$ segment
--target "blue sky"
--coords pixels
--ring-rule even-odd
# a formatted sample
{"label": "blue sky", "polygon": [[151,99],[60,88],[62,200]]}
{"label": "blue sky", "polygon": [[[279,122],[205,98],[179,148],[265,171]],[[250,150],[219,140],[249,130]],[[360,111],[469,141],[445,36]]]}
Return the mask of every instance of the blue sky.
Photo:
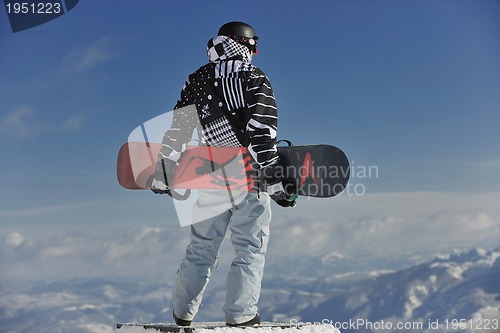
{"label": "blue sky", "polygon": [[[169,214],[173,214],[172,204],[150,193],[125,191],[118,186],[114,175],[117,150],[136,126],[171,109],[188,74],[206,63],[205,45],[223,23],[234,20],[245,21],[253,25],[260,37],[259,54],[253,61],[269,75],[274,88],[279,109],[279,137],[292,140],[295,144],[328,143],[342,148],[357,166],[378,166],[378,177],[354,180],[363,183],[368,194],[412,192],[429,193],[475,193],[479,199],[470,205],[479,209],[484,197],[497,198],[500,181],[499,127],[500,123],[500,2],[494,1],[338,1],[294,2],[284,1],[240,3],[221,0],[217,3],[149,0],[124,0],[118,5],[112,1],[82,1],[70,12],[46,24],[14,34],[10,31],[4,7],[0,8],[0,144],[1,161],[0,220],[5,233],[15,230],[34,233],[50,230],[77,230],[101,232],[118,229],[120,225],[162,224],[157,211],[166,205]],[[353,210],[345,216],[371,215],[370,206],[356,206],[356,197],[332,199],[333,207],[341,210],[340,200]],[[393,201],[382,195],[375,209],[385,215],[393,214]],[[409,201],[408,212],[428,207],[428,203]],[[446,202],[446,209],[461,208]],[[490,218],[499,222],[495,212]],[[323,210],[332,205],[325,202]]]}

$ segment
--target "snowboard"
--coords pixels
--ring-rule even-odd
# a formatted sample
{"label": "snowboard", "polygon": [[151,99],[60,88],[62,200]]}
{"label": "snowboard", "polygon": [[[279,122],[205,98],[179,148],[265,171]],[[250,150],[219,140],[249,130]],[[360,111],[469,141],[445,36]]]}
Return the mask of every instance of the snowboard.
{"label": "snowboard", "polygon": [[[117,331],[121,330],[126,331],[126,328],[131,327],[137,327],[145,329],[153,329],[161,332],[180,333],[193,333],[199,330],[226,328],[234,328],[228,326],[222,322],[211,322],[209,323],[195,323],[190,326],[178,326],[172,323],[120,323],[116,325]],[[244,327],[246,326],[236,327],[236,329],[243,329],[248,328],[257,329],[274,329],[299,328],[303,326],[302,324],[294,323],[282,323],[268,322],[264,322],[257,326],[252,326]]]}
{"label": "snowboard", "polygon": [[[257,190],[253,176],[256,169],[246,147],[228,147],[188,146],[181,156],[178,164],[172,176],[168,180],[171,189],[225,189],[236,190],[240,189]],[[332,197],[341,193],[347,185],[350,174],[350,170],[348,158],[342,150],[334,146],[323,144],[278,146],[278,153],[283,166],[282,170],[285,178],[290,179],[294,184],[299,196],[318,197],[323,198]],[[126,189],[139,190],[148,188],[147,183],[150,176],[155,172],[158,159],[158,153],[162,147],[162,143],[138,142],[127,142],[120,148],[117,161],[117,175],[119,184]]]}

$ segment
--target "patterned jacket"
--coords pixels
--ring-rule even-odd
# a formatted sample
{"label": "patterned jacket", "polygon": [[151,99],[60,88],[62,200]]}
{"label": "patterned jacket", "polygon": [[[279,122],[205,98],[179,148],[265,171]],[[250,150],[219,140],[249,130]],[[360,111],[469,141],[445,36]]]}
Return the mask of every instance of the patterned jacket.
{"label": "patterned jacket", "polygon": [[[260,167],[265,167],[279,161],[276,147],[277,109],[273,91],[268,78],[260,69],[250,63],[251,58],[248,48],[225,36],[217,36],[209,41],[207,47],[208,51],[209,63],[199,69],[189,76],[181,92],[180,98],[175,106],[172,126],[165,134],[163,141],[163,147],[160,153],[165,158],[175,159],[184,149],[186,143],[191,137],[193,130],[197,127],[200,139],[205,144],[211,146],[244,146],[248,148],[250,154]],[[196,114],[187,112],[175,112],[193,104],[196,109]]]}

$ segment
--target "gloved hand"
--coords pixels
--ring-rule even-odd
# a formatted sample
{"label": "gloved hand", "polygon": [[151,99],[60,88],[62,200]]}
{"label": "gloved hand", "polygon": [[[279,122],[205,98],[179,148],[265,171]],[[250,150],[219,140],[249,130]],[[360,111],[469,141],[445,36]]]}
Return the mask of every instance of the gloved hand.
{"label": "gloved hand", "polygon": [[[270,193],[270,197],[279,205],[283,207],[296,207],[296,200],[298,197],[295,185],[292,181],[287,179],[283,179],[281,183],[281,188],[274,188],[274,193]],[[268,191],[272,189],[269,186]]]}
{"label": "gloved hand", "polygon": [[281,164],[277,163],[261,169],[261,182],[266,192],[270,194],[271,199],[272,199],[279,205],[283,207],[296,207],[296,199],[298,198],[296,186],[295,186],[294,182],[284,177],[284,171]]}
{"label": "gloved hand", "polygon": [[168,182],[168,176],[166,175],[171,175],[175,166],[175,162],[170,160],[160,159],[157,163],[156,171],[149,178],[146,184],[151,189],[153,193],[158,194],[166,194],[172,197],[172,196]]}

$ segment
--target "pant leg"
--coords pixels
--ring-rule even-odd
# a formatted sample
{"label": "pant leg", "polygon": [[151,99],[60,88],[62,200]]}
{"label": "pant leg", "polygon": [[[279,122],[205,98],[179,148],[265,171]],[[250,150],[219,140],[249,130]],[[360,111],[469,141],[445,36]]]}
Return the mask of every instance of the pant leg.
{"label": "pant leg", "polygon": [[191,234],[190,243],[187,247],[185,256],[177,273],[176,283],[173,295],[173,302],[174,312],[177,317],[186,320],[193,320],[198,310],[201,303],[203,294],[212,272],[217,266],[219,248],[224,238],[231,216],[231,211],[226,212],[202,222],[191,225]]}
{"label": "pant leg", "polygon": [[231,239],[235,252],[235,256],[228,274],[227,283],[226,303],[224,309],[227,323],[239,324],[252,319],[258,311],[257,306],[260,294],[265,261],[265,256],[269,235],[269,227],[271,218],[270,199],[268,193],[260,193],[260,197],[257,193],[250,192],[245,199],[233,209],[233,216],[229,227],[231,231]]}

